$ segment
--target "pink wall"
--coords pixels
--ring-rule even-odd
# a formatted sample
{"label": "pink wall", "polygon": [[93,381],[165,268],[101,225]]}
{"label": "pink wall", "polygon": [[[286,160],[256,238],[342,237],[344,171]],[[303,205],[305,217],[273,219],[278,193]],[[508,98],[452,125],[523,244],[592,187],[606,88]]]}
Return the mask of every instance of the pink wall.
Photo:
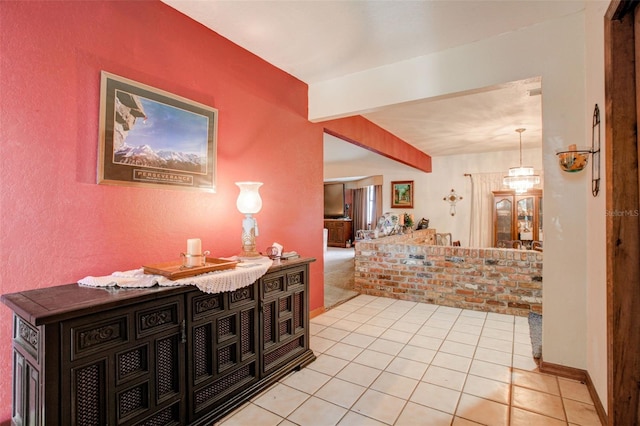
{"label": "pink wall", "polygon": [[[276,240],[287,248],[318,259],[311,267],[312,310],[323,305],[322,220],[322,127],[307,121],[307,85],[277,69],[161,3],[153,1],[110,2],[0,2],[1,51],[0,106],[0,228],[0,293],[6,293],[73,282],[87,275],[99,275],[138,267],[144,262],[176,259],[186,248],[186,238],[199,237],[214,256],[228,256],[240,252],[241,215],[235,207],[238,180],[258,180],[264,182],[261,192],[264,207],[257,217],[261,228],[257,246],[261,251]],[[185,97],[219,109],[217,194],[96,185],[100,70],[108,71]],[[0,422],[7,423],[11,412],[11,310],[0,305]]]}

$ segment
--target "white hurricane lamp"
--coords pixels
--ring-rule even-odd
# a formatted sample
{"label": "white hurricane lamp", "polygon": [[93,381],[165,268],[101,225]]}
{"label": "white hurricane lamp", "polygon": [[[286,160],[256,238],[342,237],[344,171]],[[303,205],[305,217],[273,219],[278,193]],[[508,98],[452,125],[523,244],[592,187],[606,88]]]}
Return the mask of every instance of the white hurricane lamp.
{"label": "white hurricane lamp", "polygon": [[245,215],[242,224],[242,251],[239,257],[244,258],[260,257],[260,253],[256,249],[256,241],[255,237],[259,235],[258,230],[257,220],[252,216],[260,211],[262,207],[262,200],[259,193],[259,188],[264,184],[260,182],[235,182],[240,190],[236,203],[238,210]]}

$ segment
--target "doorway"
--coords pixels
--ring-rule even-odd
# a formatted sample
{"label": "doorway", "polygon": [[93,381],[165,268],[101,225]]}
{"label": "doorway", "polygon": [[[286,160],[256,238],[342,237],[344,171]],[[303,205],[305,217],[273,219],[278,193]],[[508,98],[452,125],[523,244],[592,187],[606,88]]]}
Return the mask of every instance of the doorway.
{"label": "doorway", "polygon": [[355,269],[355,252],[354,248],[328,247],[324,254],[324,307],[328,310],[358,295],[354,289]]}

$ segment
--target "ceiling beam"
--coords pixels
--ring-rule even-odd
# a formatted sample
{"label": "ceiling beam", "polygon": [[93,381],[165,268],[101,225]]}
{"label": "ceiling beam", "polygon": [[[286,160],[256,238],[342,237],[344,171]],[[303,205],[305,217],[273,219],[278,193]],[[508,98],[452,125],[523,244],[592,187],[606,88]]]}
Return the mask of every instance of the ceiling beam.
{"label": "ceiling beam", "polygon": [[361,116],[352,116],[352,117],[330,120],[322,123],[325,132],[331,135],[349,142],[368,150],[419,170],[428,173],[432,172],[431,157],[423,152],[378,126]]}

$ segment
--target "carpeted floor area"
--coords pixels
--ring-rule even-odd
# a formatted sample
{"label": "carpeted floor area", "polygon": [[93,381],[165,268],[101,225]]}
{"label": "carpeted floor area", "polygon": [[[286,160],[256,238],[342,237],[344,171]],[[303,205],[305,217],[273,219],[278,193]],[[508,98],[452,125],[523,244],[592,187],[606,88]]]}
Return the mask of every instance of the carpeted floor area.
{"label": "carpeted floor area", "polygon": [[358,294],[354,289],[354,269],[355,265],[354,256],[354,248],[339,248],[329,247],[324,254],[324,305],[325,309],[329,309],[350,299]]}

